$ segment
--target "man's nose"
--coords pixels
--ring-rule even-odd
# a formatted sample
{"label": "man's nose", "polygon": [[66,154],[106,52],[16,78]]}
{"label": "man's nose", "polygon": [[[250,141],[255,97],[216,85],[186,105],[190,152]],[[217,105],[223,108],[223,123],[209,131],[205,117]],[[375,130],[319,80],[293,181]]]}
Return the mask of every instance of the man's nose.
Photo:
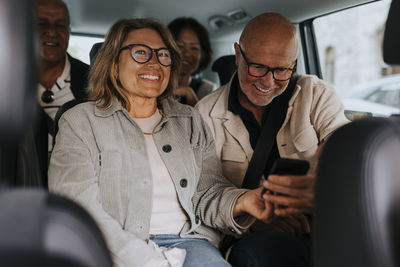
{"label": "man's nose", "polygon": [[273,72],[269,70],[267,74],[259,79],[261,80],[263,85],[267,87],[273,87],[275,85],[275,81],[273,77]]}
{"label": "man's nose", "polygon": [[55,36],[57,33],[57,26],[53,24],[50,24],[46,25],[45,31],[48,35]]}

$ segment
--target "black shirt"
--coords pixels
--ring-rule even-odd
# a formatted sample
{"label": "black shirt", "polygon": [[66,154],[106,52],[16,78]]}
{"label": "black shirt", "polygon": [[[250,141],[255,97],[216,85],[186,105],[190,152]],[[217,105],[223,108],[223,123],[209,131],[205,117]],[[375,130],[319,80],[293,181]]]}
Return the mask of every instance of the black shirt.
{"label": "black shirt", "polygon": [[[237,96],[239,88],[239,83],[237,73],[232,81],[228,101],[228,110],[235,114],[240,116],[249,134],[250,139],[250,143],[254,151],[257,144],[259,138],[261,134],[263,127],[269,127],[265,123],[269,115],[270,115],[271,105],[267,105],[262,117],[262,125],[259,124],[255,118],[252,112],[242,107],[240,104]],[[267,161],[264,172],[265,178],[267,178],[273,163],[276,159],[280,157],[275,136],[275,141]],[[280,97],[278,96],[272,101],[275,101]]]}

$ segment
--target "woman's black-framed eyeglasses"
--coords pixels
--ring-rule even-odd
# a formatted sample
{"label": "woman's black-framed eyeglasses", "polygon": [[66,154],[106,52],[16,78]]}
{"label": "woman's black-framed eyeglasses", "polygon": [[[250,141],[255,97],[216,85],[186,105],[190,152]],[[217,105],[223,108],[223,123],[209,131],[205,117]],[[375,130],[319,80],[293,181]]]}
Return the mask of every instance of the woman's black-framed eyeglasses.
{"label": "woman's black-framed eyeglasses", "polygon": [[275,68],[271,68],[267,66],[261,64],[250,62],[249,63],[240,45],[238,45],[239,47],[240,52],[248,67],[248,74],[251,76],[256,77],[258,78],[263,77],[269,73],[270,72],[272,72],[273,79],[277,81],[286,81],[290,79],[295,71],[296,71],[297,63],[297,59],[294,63],[294,66],[291,68],[283,68],[279,67]]}
{"label": "woman's black-framed eyeglasses", "polygon": [[130,50],[130,54],[133,60],[138,63],[143,64],[148,62],[152,59],[153,53],[154,51],[158,62],[163,66],[167,67],[172,65],[174,55],[174,51],[172,49],[164,48],[154,49],[146,45],[142,44],[130,44],[126,46],[121,48],[120,51],[125,50],[123,49],[128,49]]}

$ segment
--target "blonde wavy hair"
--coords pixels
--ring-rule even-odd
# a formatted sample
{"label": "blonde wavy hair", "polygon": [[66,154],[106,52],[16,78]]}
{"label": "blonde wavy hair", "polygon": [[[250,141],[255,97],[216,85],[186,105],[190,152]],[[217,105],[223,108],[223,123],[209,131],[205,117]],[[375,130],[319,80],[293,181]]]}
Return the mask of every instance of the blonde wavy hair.
{"label": "blonde wavy hair", "polygon": [[160,108],[161,100],[171,96],[173,89],[177,87],[179,76],[179,71],[181,63],[181,59],[178,53],[178,49],[174,40],[167,27],[157,20],[148,18],[143,18],[139,19],[120,19],[111,27],[107,34],[104,42],[97,54],[89,74],[89,99],[97,102],[98,108],[106,109],[111,106],[115,96],[123,107],[129,111],[131,107],[127,92],[123,87],[117,78],[116,68],[119,61],[120,50],[129,33],[134,30],[146,28],[152,29],[159,33],[166,46],[174,51],[173,61],[171,67],[171,72],[169,82],[166,89],[161,96],[157,98],[158,107]]}

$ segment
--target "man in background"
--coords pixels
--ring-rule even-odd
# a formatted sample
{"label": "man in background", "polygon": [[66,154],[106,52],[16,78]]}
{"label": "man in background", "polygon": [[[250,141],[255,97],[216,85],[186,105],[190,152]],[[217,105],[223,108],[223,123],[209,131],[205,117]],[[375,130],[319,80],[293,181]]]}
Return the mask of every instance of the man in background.
{"label": "man in background", "polygon": [[40,110],[38,127],[35,138],[38,152],[38,157],[44,185],[47,186],[47,175],[48,159],[52,150],[54,134],[54,120],[57,112],[63,104],[74,99],[81,101],[88,99],[86,89],[89,69],[88,65],[70,56],[67,52],[70,33],[70,18],[67,5],[61,0],[35,0],[34,5],[36,17],[38,38],[40,49],[38,96],[38,102],[41,108]]}

